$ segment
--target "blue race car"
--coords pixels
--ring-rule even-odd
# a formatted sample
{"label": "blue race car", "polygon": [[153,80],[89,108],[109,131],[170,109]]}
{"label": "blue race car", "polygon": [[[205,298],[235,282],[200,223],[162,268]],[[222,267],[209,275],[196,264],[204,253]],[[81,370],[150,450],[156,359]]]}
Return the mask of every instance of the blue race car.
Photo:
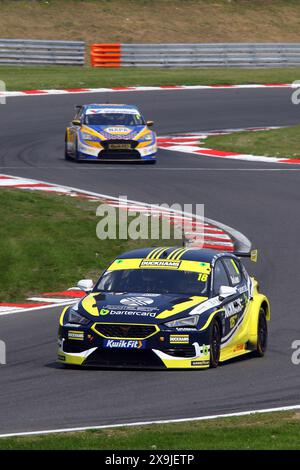
{"label": "blue race car", "polygon": [[90,161],[136,161],[152,163],[156,163],[157,143],[156,133],[149,129],[153,124],[153,121],[146,122],[136,106],[131,105],[113,104],[89,104],[85,105],[76,106],[76,114],[70,126],[66,128],[65,141],[65,159],[79,161],[83,160]]}

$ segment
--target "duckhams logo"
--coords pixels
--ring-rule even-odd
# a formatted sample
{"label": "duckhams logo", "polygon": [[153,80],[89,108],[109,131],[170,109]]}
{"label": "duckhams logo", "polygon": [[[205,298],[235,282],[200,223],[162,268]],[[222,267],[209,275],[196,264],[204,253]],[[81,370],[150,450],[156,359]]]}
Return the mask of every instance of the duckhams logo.
{"label": "duckhams logo", "polygon": [[132,349],[141,349],[145,348],[145,344],[143,341],[137,340],[115,340],[109,339],[111,340],[105,340],[104,343],[104,347],[107,348],[113,348]]}
{"label": "duckhams logo", "polygon": [[169,268],[173,268],[178,269],[180,266],[181,262],[171,261],[163,261],[155,260],[153,261],[143,260],[140,265],[141,268],[148,268],[146,267],[152,268],[150,267],[159,268],[165,268],[165,267]]}
{"label": "duckhams logo", "polygon": [[154,302],[153,299],[144,297],[126,297],[128,298],[121,299],[120,302],[121,304],[131,306],[146,306],[151,304]]}

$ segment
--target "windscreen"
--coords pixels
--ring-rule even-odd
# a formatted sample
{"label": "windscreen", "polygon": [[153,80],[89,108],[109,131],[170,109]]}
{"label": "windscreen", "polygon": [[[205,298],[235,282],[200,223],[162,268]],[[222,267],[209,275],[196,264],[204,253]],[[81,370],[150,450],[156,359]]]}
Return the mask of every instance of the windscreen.
{"label": "windscreen", "polygon": [[87,125],[112,126],[132,126],[145,125],[144,120],[140,114],[136,113],[121,113],[104,113],[86,114],[84,122]]}
{"label": "windscreen", "polygon": [[182,294],[204,296],[208,296],[209,275],[190,271],[166,269],[154,269],[131,269],[125,270],[107,271],[103,274],[95,288],[95,291],[116,292],[154,293],[163,294]]}

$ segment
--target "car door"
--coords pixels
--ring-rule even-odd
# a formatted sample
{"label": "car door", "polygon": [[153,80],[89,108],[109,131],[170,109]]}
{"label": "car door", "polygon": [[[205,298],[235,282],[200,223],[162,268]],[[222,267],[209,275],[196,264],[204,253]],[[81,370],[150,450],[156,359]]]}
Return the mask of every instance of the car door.
{"label": "car door", "polygon": [[230,284],[232,287],[236,288],[237,292],[236,294],[228,298],[228,302],[225,306],[225,313],[227,328],[228,333],[232,333],[236,331],[237,327],[240,325],[243,320],[247,306],[249,301],[249,297],[247,285],[247,282],[243,274],[239,261],[231,257],[224,257],[222,260],[228,275]]}
{"label": "car door", "polygon": [[71,123],[70,132],[69,136],[70,146],[73,152],[75,152],[76,148],[75,148],[79,126],[78,125],[74,125],[73,122],[74,120],[81,121],[82,119],[83,111],[83,107],[78,105],[76,113]]}
{"label": "car door", "polygon": [[[215,263],[213,271],[213,285],[212,289],[213,297],[219,297],[220,286],[226,286],[231,287],[231,284],[228,272],[225,267],[220,257]],[[226,337],[230,332],[234,320],[230,320],[230,306],[238,295],[232,296],[232,295],[223,299],[220,308],[224,308],[224,312],[221,314],[222,322],[222,337]]]}

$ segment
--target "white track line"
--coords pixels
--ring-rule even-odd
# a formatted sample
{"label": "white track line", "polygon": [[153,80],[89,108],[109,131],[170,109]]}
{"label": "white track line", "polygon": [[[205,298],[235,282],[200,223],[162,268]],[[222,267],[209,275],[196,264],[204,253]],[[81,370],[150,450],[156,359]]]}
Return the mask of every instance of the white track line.
{"label": "white track line", "polygon": [[234,417],[248,416],[254,414],[259,414],[288,411],[300,409],[300,405],[294,405],[282,407],[265,409],[223,414],[199,417],[164,420],[157,420],[140,422],[126,423],[115,424],[107,425],[91,426],[68,428],[64,428],[47,430],[0,434],[0,438],[4,438],[15,437],[50,434],[55,433],[78,432],[86,431],[91,429],[96,430],[117,428],[124,427],[145,426],[149,425],[166,424],[189,422],[201,421]]}

